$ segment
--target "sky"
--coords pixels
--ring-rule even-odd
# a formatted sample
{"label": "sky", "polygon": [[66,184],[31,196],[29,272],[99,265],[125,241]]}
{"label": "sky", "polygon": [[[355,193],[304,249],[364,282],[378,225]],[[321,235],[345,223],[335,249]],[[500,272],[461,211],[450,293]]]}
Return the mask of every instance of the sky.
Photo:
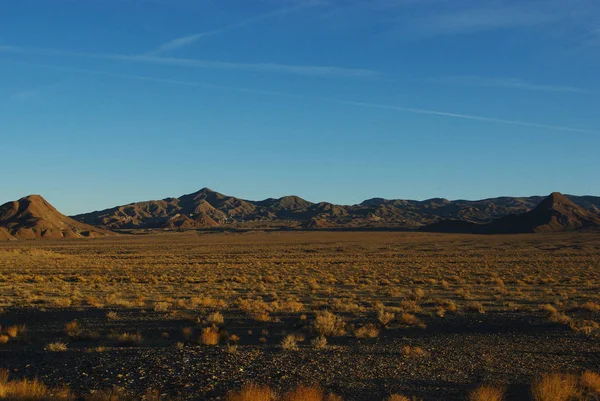
{"label": "sky", "polygon": [[0,1],[0,204],[37,192],[65,214],[76,214],[138,201],[179,196],[207,187],[226,194],[253,200],[294,194],[313,201],[353,204],[372,197],[412,199],[479,199],[498,196],[544,195],[554,191],[582,195],[600,195],[600,2],[594,0],[17,0]]}

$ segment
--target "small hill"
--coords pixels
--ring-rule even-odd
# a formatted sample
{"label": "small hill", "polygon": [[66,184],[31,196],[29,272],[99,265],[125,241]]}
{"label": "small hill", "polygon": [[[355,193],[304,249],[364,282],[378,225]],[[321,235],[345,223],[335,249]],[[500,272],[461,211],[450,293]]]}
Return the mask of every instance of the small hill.
{"label": "small hill", "polygon": [[114,234],[74,220],[60,213],[40,195],[31,195],[15,201],[8,202],[0,206],[0,239],[35,239],[44,238],[48,239],[94,237],[110,235]]}
{"label": "small hill", "polygon": [[477,224],[463,220],[443,220],[430,225],[424,228],[425,231],[464,233],[483,233],[487,234],[508,233],[542,233],[578,230],[587,228],[594,229],[600,228],[600,215],[577,205],[562,194],[554,192],[537,205],[533,210],[520,214],[512,214],[492,221],[486,224]]}

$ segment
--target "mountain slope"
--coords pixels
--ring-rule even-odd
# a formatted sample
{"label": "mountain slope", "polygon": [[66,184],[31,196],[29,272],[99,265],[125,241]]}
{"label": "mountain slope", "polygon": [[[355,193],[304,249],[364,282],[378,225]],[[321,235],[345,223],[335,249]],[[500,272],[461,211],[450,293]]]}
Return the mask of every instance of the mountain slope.
{"label": "mountain slope", "polygon": [[7,239],[70,238],[92,237],[110,235],[114,234],[77,221],[60,213],[49,203],[39,195],[31,195],[15,201],[8,202],[0,206],[0,239]]}
{"label": "mountain slope", "polygon": [[[462,220],[473,223],[488,223],[495,219],[513,214],[522,214],[536,207],[544,198],[539,196],[525,197],[503,197],[473,201],[463,200],[452,201],[442,198],[435,198],[422,201],[406,200],[389,200],[381,198],[373,198],[356,205],[338,205],[326,202],[313,203],[296,196],[288,196],[257,201],[252,201],[221,194],[205,187],[199,191],[176,198],[133,203],[104,210],[73,216],[77,221],[112,229],[151,228],[197,228],[223,226],[260,227],[304,227],[318,221],[320,226],[337,227],[354,227],[417,228],[448,219]],[[595,213],[600,205],[600,197],[583,197],[567,196],[573,201]]]}
{"label": "mountain slope", "polygon": [[448,232],[462,232],[495,234],[500,233],[536,233],[570,231],[588,228],[600,228],[600,215],[577,205],[561,193],[553,192],[532,210],[521,214],[514,214],[503,217],[486,224],[478,224],[462,220],[444,220],[425,227],[425,231]]}

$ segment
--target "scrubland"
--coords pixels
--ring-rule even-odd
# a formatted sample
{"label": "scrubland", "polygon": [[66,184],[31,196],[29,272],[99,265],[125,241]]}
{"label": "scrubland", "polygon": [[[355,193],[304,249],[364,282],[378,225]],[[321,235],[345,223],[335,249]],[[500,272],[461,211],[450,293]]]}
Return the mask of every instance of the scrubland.
{"label": "scrubland", "polygon": [[29,399],[79,399],[380,400],[597,400],[600,392],[600,329],[600,236],[596,233],[479,236],[401,232],[250,232],[232,233],[192,232],[121,236],[109,239],[5,242],[0,245],[0,368],[5,368],[7,377],[0,386],[0,398],[23,399],[16,391],[36,383],[38,395]]}

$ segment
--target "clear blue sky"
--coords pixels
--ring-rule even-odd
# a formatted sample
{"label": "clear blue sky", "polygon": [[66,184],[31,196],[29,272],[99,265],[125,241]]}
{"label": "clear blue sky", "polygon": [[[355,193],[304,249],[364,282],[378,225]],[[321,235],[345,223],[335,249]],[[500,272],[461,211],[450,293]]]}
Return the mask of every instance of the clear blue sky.
{"label": "clear blue sky", "polygon": [[503,195],[529,195],[556,192],[600,195],[600,3],[596,0],[320,0],[205,0],[7,0],[0,3],[0,203],[39,192],[64,213],[73,214],[141,200],[156,199],[193,192],[205,186],[227,194],[253,199],[296,194],[309,200],[351,204],[372,197],[423,199],[433,197],[473,199]]}

